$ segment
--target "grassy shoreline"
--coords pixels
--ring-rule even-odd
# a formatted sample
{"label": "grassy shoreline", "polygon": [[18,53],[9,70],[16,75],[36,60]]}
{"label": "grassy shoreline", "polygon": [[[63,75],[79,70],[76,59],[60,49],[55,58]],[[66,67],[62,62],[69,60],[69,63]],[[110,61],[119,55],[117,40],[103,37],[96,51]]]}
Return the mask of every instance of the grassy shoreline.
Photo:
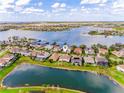
{"label": "grassy shoreline", "polygon": [[22,93],[29,93],[29,91],[46,91],[46,93],[55,93],[53,92],[60,93],[85,93],[87,92],[83,92],[76,90],[68,89],[64,88],[52,87],[43,87],[37,86],[34,86],[30,87],[20,87],[12,88],[8,88],[0,90],[0,93],[4,93],[2,92],[7,93],[20,93],[20,91],[20,90],[24,92],[21,92]]}

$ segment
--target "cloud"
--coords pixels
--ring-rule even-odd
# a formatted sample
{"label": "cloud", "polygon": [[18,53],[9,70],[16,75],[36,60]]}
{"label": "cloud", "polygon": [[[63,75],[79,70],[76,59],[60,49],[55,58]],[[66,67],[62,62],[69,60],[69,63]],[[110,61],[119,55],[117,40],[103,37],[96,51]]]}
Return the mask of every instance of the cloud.
{"label": "cloud", "polygon": [[71,12],[75,12],[79,9],[75,8],[70,9]]}
{"label": "cloud", "polygon": [[21,13],[43,13],[45,11],[42,9],[40,9],[32,7],[31,8],[27,8]]}
{"label": "cloud", "polygon": [[64,3],[59,3],[57,2],[52,5],[50,6],[54,9],[52,11],[53,13],[62,12],[66,11],[66,4]]}
{"label": "cloud", "polygon": [[80,4],[96,4],[101,3],[105,3],[109,0],[81,0]]}
{"label": "cloud", "polygon": [[55,3],[50,7],[55,8],[65,8],[66,6],[66,4],[64,3],[59,3],[57,2]]}
{"label": "cloud", "polygon": [[114,14],[119,14],[124,15],[124,0],[118,0],[114,2],[113,3],[111,9],[112,10],[111,13]]}
{"label": "cloud", "polygon": [[13,6],[14,2],[14,0],[0,0],[0,13],[6,13],[8,8],[14,8],[14,4]]}
{"label": "cloud", "polygon": [[2,5],[6,5],[14,3],[14,0],[0,0],[0,4]]}
{"label": "cloud", "polygon": [[40,2],[39,1],[38,6],[42,6],[42,4],[44,3]]}
{"label": "cloud", "polygon": [[124,8],[124,0],[118,0],[113,3],[113,8]]}
{"label": "cloud", "polygon": [[29,4],[31,0],[17,0],[15,4],[17,5],[15,6],[23,6]]}

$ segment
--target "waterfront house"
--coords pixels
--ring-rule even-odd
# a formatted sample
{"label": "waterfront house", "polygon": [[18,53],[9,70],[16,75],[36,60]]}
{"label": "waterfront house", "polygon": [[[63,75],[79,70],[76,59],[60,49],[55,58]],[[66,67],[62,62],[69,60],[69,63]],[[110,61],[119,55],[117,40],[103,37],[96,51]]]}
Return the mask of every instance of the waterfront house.
{"label": "waterfront house", "polygon": [[37,49],[41,48],[39,49],[42,49],[46,46],[43,44],[37,43],[33,43],[31,44],[30,45],[30,46],[35,48]]}
{"label": "waterfront house", "polygon": [[37,52],[33,50],[32,52],[31,50],[31,55],[30,55],[32,59],[35,59],[37,55]]}
{"label": "waterfront house", "polygon": [[11,48],[10,51],[12,53],[20,53],[20,50],[22,49],[18,48]]}
{"label": "waterfront house", "polygon": [[5,66],[6,64],[5,60],[1,59],[0,60],[0,68]]}
{"label": "waterfront house", "polygon": [[99,48],[98,50],[100,55],[104,55],[108,53],[108,50],[105,48]]}
{"label": "waterfront house", "polygon": [[85,48],[85,54],[90,55],[94,55],[95,53],[94,49],[92,48]]}
{"label": "waterfront house", "polygon": [[84,62],[87,64],[95,64],[95,61],[93,56],[85,56],[87,57],[82,57],[84,58]]}
{"label": "waterfront house", "polygon": [[51,55],[47,52],[43,51],[39,53],[38,52],[35,59],[41,61],[46,59]]}
{"label": "waterfront house", "polygon": [[60,54],[58,53],[53,53],[49,58],[49,60],[56,61],[59,59]]}
{"label": "waterfront house", "polygon": [[70,62],[71,56],[67,54],[61,54],[59,58],[59,61]]}
{"label": "waterfront house", "polygon": [[78,48],[80,47],[76,48],[75,48],[73,52],[76,54],[81,55],[82,53],[82,48]]}
{"label": "waterfront house", "polygon": [[53,45],[53,52],[60,52],[62,50],[60,46],[61,45]]}
{"label": "waterfront house", "polygon": [[96,56],[95,59],[96,64],[102,66],[108,66],[108,60],[104,57],[100,56]]}
{"label": "waterfront house", "polygon": [[82,57],[77,56],[73,56],[71,59],[71,63],[74,65],[77,65],[82,66],[83,65],[83,61]]}
{"label": "waterfront house", "polygon": [[115,68],[119,71],[124,72],[124,64],[122,65],[115,66],[117,67]]}
{"label": "waterfront house", "polygon": [[112,54],[118,57],[124,57],[124,49],[122,49],[118,51],[114,50],[116,51],[112,51]]}
{"label": "waterfront house", "polygon": [[49,50],[53,49],[53,45],[47,44],[45,47],[45,49]]}
{"label": "waterfront house", "polygon": [[16,57],[15,56],[11,54],[8,54],[6,55],[1,58],[0,59],[0,67],[8,66],[11,62],[16,60]]}
{"label": "waterfront house", "polygon": [[20,54],[24,56],[30,56],[31,54],[31,52],[27,50],[21,50]]}

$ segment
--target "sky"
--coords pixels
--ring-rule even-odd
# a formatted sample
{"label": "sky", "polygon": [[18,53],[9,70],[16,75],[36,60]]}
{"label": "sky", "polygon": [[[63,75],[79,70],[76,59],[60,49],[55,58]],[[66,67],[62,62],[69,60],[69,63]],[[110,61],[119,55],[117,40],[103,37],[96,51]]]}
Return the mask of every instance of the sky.
{"label": "sky", "polygon": [[124,0],[0,0],[0,22],[5,22],[3,21],[12,22],[23,22],[42,21],[124,21]]}

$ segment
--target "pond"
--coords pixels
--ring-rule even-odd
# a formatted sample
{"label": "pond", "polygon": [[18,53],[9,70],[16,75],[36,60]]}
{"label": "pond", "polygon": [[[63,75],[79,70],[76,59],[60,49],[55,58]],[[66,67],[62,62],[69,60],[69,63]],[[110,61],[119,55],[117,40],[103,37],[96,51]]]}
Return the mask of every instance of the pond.
{"label": "pond", "polygon": [[4,79],[3,84],[4,85],[8,87],[19,87],[27,85],[32,86],[39,86],[45,84],[57,86],[65,88],[73,89],[87,92],[88,93],[124,93],[124,89],[119,86],[119,85],[114,82],[110,80],[105,76],[101,75],[97,75],[93,73],[88,72],[74,71],[63,70],[51,68],[38,66],[29,64],[22,64],[18,66]]}
{"label": "pond", "polygon": [[63,44],[66,43],[70,45],[75,45],[80,46],[78,45],[84,44],[88,46],[91,46],[92,44],[96,44],[98,43],[109,46],[109,45],[117,43],[123,43],[124,45],[124,36],[111,36],[107,37],[103,36],[92,36],[87,34],[87,32],[88,32],[94,28],[88,27],[82,27],[80,28],[76,28],[68,30],[63,31],[59,31],[55,32],[56,31],[48,32],[32,31],[22,31],[12,30],[0,32],[0,40],[7,40],[8,37],[13,36],[25,37],[29,38],[33,38],[37,39],[44,40],[51,43],[56,42],[59,44]]}

